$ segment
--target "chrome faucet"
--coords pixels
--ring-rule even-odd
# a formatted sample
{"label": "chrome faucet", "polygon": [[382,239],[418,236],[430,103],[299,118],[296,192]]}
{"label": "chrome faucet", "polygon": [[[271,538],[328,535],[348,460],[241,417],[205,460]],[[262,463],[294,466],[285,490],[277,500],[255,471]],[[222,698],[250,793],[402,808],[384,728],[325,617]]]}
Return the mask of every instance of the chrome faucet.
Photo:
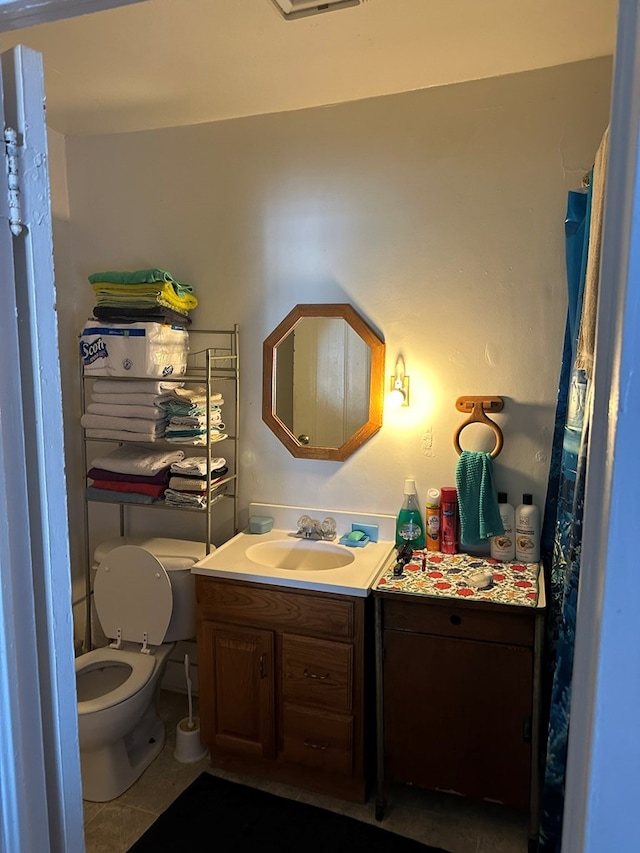
{"label": "chrome faucet", "polygon": [[323,522],[321,523],[307,515],[303,515],[297,521],[298,531],[295,535],[298,537],[309,540],[321,540],[330,541],[336,538],[336,523],[334,519],[330,517],[325,518]]}

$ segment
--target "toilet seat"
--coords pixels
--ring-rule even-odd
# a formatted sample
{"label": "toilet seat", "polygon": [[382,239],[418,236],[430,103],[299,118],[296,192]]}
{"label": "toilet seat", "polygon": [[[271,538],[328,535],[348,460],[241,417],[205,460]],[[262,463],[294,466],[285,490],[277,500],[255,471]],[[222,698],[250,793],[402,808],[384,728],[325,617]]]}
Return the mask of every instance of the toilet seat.
{"label": "toilet seat", "polygon": [[152,554],[144,548],[136,545],[122,545],[110,551],[98,567],[94,583],[94,602],[104,633],[112,640],[141,643],[145,651],[148,645],[157,646],[163,643],[171,618],[173,607],[173,597],[170,579],[162,563]]}
{"label": "toilet seat", "polygon": [[131,667],[131,671],[126,679],[117,687],[92,699],[79,701],[77,705],[79,714],[89,714],[114,706],[129,698],[142,689],[149,680],[154,670],[156,662],[153,656],[125,650],[115,651],[111,648],[107,647],[88,652],[75,659],[76,678],[93,669],[98,669],[109,665],[118,666],[122,665]]}

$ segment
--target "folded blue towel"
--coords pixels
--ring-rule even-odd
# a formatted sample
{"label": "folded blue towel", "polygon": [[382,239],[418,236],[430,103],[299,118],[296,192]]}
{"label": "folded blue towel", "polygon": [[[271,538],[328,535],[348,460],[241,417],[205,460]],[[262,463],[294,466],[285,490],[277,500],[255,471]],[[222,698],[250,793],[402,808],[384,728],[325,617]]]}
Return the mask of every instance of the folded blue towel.
{"label": "folded blue towel", "polygon": [[464,451],[460,455],[456,469],[456,483],[458,499],[462,545],[473,545],[503,533],[504,529],[499,510],[496,491],[493,482],[492,459],[489,453]]}

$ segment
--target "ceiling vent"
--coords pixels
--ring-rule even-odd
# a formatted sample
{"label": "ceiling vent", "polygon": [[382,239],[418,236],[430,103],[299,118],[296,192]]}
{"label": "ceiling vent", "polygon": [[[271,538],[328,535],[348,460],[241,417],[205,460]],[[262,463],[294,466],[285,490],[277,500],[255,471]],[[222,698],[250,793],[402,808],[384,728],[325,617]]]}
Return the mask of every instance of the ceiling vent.
{"label": "ceiling vent", "polygon": [[342,8],[360,5],[361,0],[325,0],[325,2],[318,2],[318,0],[272,0],[286,20],[291,20]]}

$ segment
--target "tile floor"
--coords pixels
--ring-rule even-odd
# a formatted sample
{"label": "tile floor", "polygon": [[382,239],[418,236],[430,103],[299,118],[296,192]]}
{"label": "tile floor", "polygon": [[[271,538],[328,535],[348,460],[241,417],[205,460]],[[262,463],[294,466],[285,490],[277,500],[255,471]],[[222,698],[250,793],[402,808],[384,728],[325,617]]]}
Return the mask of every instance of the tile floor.
{"label": "tile floor", "polygon": [[[431,793],[406,786],[401,786],[390,790],[386,814],[381,827],[445,849],[451,853],[527,853],[527,820],[523,814],[511,812],[495,804],[471,802],[451,795]],[[188,714],[186,695],[163,691],[160,700],[160,710],[167,729],[167,741],[164,749],[135,785],[115,800],[102,804],[84,802],[86,853],[126,853],[130,846],[201,772],[211,769],[207,757],[194,764],[178,763],[173,756],[176,723]],[[367,804],[344,803],[331,797],[314,794],[289,786],[259,782],[255,779],[215,770],[229,779],[262,788],[278,794],[344,813],[364,821],[375,823],[375,793]],[[188,842],[184,849],[195,849]]]}

